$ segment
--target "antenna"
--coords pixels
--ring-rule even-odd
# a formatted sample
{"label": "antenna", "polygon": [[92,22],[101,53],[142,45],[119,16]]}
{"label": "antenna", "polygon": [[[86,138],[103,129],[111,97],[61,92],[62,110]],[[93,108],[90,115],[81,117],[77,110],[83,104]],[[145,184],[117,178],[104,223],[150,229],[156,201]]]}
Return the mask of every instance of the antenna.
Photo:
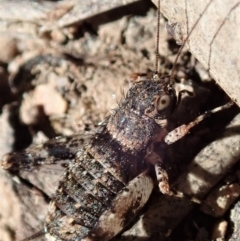
{"label": "antenna", "polygon": [[158,0],[158,4],[157,9],[158,7],[157,18],[157,32],[156,45],[156,49],[155,64],[155,75],[158,75],[158,70],[159,54],[159,44],[160,28],[160,13],[161,15],[160,8],[160,0]]}
{"label": "antenna", "polygon": [[[186,44],[186,43],[191,35],[194,29],[199,22],[202,17],[212,2],[212,0],[210,0],[208,4],[206,6],[203,11],[198,18],[196,22],[195,22],[188,35],[179,49],[175,60],[173,64],[172,73],[171,71],[170,80],[170,84],[174,84],[174,77],[176,66],[177,63],[182,50]],[[187,4],[186,7],[187,9]]]}

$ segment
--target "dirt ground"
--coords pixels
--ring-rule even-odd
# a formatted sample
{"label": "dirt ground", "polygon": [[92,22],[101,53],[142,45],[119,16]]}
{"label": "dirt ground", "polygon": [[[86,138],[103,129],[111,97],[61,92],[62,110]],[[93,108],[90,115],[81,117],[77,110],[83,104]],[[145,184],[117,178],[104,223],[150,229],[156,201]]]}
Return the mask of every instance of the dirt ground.
{"label": "dirt ground", "polygon": [[[131,7],[118,9],[118,14],[111,11],[66,28],[47,32],[44,36],[39,36],[35,38],[18,38],[7,35],[0,36],[0,106],[1,110],[0,121],[1,125],[0,156],[13,151],[21,151],[33,144],[38,145],[50,138],[58,136],[68,136],[79,133],[83,138],[93,132],[118,105],[129,87],[135,73],[144,73],[151,74],[154,70],[157,21],[157,12],[153,4],[146,1],[142,1]],[[34,233],[42,228],[47,210],[47,201],[38,189],[30,186],[23,185],[19,179],[10,177],[6,172],[0,169],[0,241],[9,241],[20,240]],[[192,95],[184,94],[180,105],[171,117],[169,129],[190,121],[205,111],[221,105],[229,99],[196,60],[187,51],[183,51],[176,67],[177,89],[186,88],[192,90]],[[216,139],[238,112],[237,106],[224,112],[214,115],[194,129],[187,137],[170,147],[166,154],[169,164],[169,171],[172,183],[182,173],[186,171],[188,165],[200,150]],[[200,210],[197,205],[191,214],[186,214],[174,231],[169,230],[169,234],[160,240],[209,240],[216,239],[213,233],[220,222],[225,221],[229,224],[227,234],[220,240],[228,240],[231,234],[228,209],[222,214],[214,217],[208,213]],[[166,20],[161,18],[160,47],[160,73],[165,74],[170,73],[177,53],[178,47],[173,39],[166,33]],[[42,172],[26,173],[22,172],[19,174],[44,191],[50,197],[57,185],[57,181],[61,176],[63,170],[47,170]],[[221,185],[239,184],[237,167],[234,171],[228,169],[228,174]],[[159,240],[154,238],[129,237],[123,235],[115,240]],[[238,187],[234,186],[234,194],[238,197]],[[154,202],[153,198],[148,205]]]}

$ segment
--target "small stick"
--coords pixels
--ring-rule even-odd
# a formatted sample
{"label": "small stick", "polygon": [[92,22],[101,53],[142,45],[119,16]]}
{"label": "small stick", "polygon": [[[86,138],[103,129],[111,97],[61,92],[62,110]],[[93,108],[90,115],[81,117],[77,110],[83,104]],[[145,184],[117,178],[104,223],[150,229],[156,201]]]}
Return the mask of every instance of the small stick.
{"label": "small stick", "polygon": [[46,234],[46,231],[43,229],[41,230],[29,237],[21,241],[30,241],[40,237]]}

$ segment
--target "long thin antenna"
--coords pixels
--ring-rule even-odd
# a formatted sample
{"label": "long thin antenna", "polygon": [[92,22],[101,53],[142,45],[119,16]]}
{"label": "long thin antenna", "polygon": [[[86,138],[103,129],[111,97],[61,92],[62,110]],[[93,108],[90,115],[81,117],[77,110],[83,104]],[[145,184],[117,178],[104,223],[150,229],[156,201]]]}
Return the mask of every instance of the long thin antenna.
{"label": "long thin antenna", "polygon": [[182,50],[192,33],[194,29],[199,22],[202,17],[212,2],[212,0],[210,0],[210,1],[206,6],[203,11],[198,18],[196,22],[195,22],[188,35],[186,38],[178,51],[177,57],[176,58],[173,64],[172,72],[170,78],[170,83],[173,84],[174,84],[174,77],[176,66],[177,63]]}
{"label": "long thin antenna", "polygon": [[158,0],[158,4],[157,8],[158,8],[157,16],[158,14],[157,19],[157,32],[156,45],[156,49],[155,64],[155,73],[156,75],[158,74],[158,70],[159,54],[159,44],[160,28],[160,13],[161,15],[160,10],[160,0]]}

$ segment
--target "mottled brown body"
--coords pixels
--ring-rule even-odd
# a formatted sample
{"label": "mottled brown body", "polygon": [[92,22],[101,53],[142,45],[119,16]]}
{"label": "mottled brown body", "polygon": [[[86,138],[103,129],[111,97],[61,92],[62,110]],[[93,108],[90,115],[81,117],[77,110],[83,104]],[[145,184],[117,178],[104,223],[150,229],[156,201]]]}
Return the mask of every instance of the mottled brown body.
{"label": "mottled brown body", "polygon": [[[166,133],[165,126],[161,126],[155,122],[155,119],[165,119],[172,111],[176,102],[175,92],[171,89],[167,89],[163,79],[139,81],[130,89],[125,99],[119,107],[101,128],[98,134],[92,137],[90,143],[77,153],[75,160],[70,164],[60,183],[57,191],[51,202],[49,214],[47,219],[46,228],[47,232],[52,235],[63,240],[80,240],[86,236],[92,240],[107,240],[111,234],[102,232],[100,235],[98,231],[94,231],[103,212],[110,209],[113,201],[128,183],[139,175],[149,169],[149,165],[144,158],[151,143],[155,140],[157,136],[165,136],[161,133]],[[128,214],[122,213],[122,229],[135,215],[133,208],[129,207]],[[168,104],[162,108],[161,98],[164,96],[170,98]],[[142,205],[140,201],[135,201],[136,205]]]}
{"label": "mottled brown body", "polygon": [[[146,185],[140,189],[143,175],[154,179],[156,177],[150,175],[150,170],[155,166],[156,174],[160,189],[164,193],[169,193],[168,178],[164,166],[162,156],[154,152],[153,145],[157,142],[170,144],[183,136],[189,131],[186,127],[178,128],[164,139],[167,134],[166,127],[167,121],[177,103],[175,92],[171,85],[168,77],[160,78],[156,75],[151,79],[139,80],[134,84],[121,104],[99,129],[98,133],[90,137],[90,141],[82,148],[78,137],[72,141],[55,139],[53,149],[49,140],[40,153],[31,151],[32,155],[19,154],[7,156],[2,163],[3,168],[13,171],[19,169],[31,170],[44,163],[53,164],[61,160],[70,160],[66,170],[51,201],[44,231],[59,240],[79,240],[86,241],[108,240],[124,229],[134,216],[146,202],[146,196],[150,196],[151,190],[147,193],[144,188],[151,187],[146,178]],[[131,204],[122,202],[124,196],[129,199]],[[111,224],[107,228],[106,224]],[[44,151],[48,148],[48,152]]]}

